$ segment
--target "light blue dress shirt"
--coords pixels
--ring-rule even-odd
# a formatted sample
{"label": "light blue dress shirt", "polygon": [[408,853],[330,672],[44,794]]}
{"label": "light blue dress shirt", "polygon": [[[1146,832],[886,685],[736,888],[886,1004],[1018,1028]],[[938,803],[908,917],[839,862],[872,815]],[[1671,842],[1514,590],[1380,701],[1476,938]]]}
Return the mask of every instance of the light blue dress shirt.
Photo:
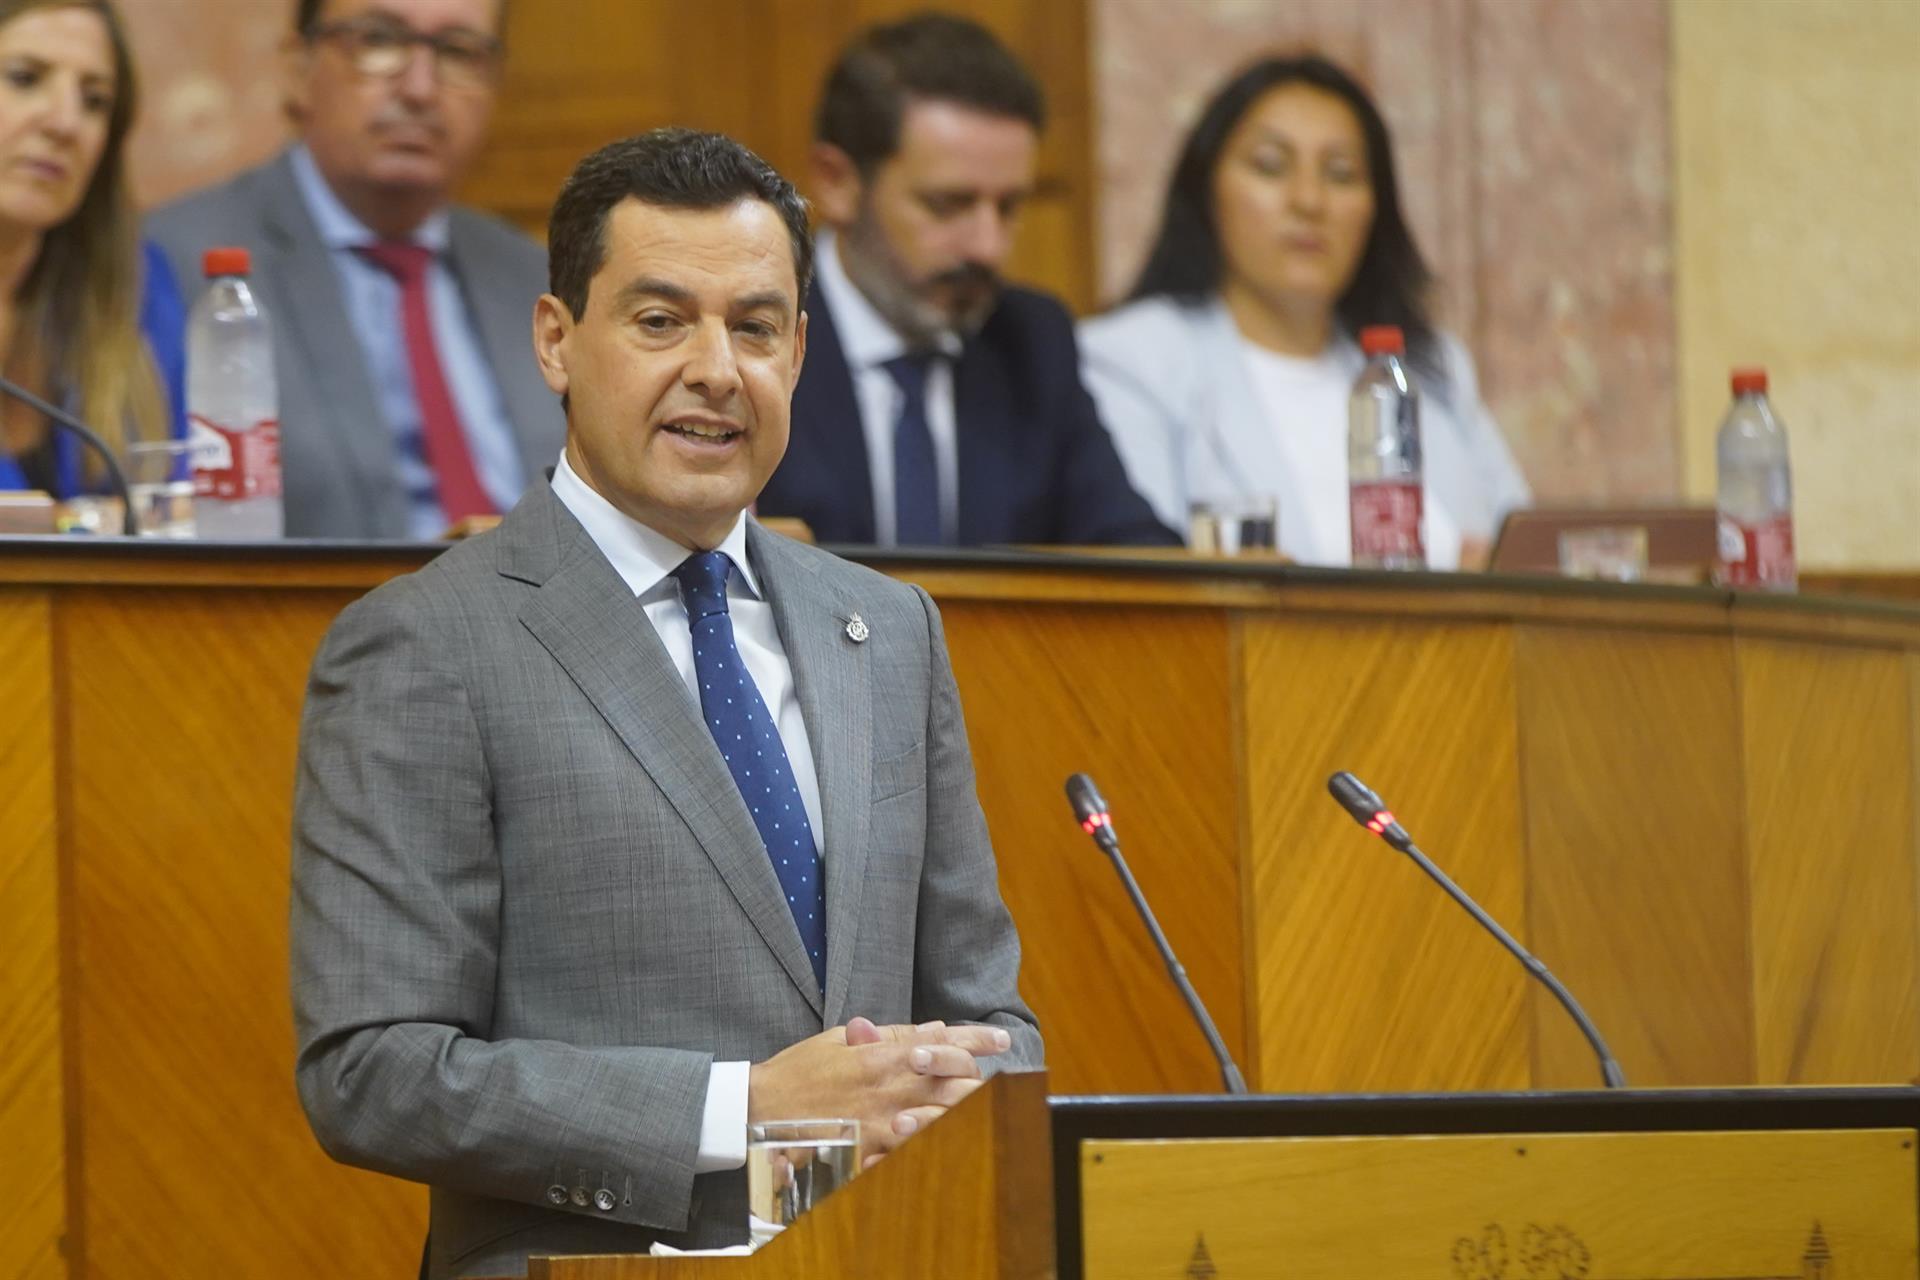
{"label": "light blue dress shirt", "polygon": [[[324,180],[308,149],[300,145],[292,150],[292,166],[305,204],[334,265],[348,316],[361,346],[376,400],[395,439],[398,473],[409,502],[409,534],[419,538],[439,538],[448,524],[439,502],[434,473],[426,457],[422,419],[413,386],[400,311],[401,287],[394,277],[355,251],[380,239],[347,209]],[[410,240],[434,251],[427,284],[429,315],[443,371],[469,445],[478,478],[499,512],[508,511],[523,491],[525,479],[511,422],[484,348],[448,262],[449,220],[443,209],[415,230]]]}

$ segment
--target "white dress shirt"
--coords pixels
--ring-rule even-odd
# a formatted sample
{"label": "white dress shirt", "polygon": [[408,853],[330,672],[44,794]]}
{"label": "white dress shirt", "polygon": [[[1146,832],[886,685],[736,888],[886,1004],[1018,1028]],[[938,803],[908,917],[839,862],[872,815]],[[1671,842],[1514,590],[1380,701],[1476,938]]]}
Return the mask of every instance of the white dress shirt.
{"label": "white dress shirt", "polygon": [[[822,231],[816,239],[816,277],[852,379],[866,443],[874,507],[876,545],[896,545],[894,434],[905,394],[884,364],[909,352],[908,344],[871,304],[847,275],[833,233]],[[943,535],[948,543],[956,541],[958,512],[957,431],[953,367],[961,352],[960,338],[949,331],[936,343],[943,358],[932,361],[926,385],[926,419],[934,450]]]}
{"label": "white dress shirt", "polygon": [[[563,451],[552,478],[553,492],[581,524],[638,599],[680,675],[698,714],[699,698],[688,615],[673,571],[693,553],[673,540],[625,515],[574,473]],[[729,575],[727,595],[737,651],[776,724],[823,862],[827,857],[817,772],[791,669],[771,611],[747,554],[744,512],[717,549],[728,555],[737,571]],[[707,1173],[741,1166],[745,1160],[749,1062],[716,1062],[712,1064],[695,1172]]]}

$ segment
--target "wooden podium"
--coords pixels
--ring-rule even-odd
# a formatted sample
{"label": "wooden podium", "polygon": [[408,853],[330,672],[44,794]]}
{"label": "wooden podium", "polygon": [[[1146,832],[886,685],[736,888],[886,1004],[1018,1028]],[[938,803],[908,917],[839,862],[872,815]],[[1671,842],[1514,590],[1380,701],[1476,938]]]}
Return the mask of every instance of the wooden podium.
{"label": "wooden podium", "polygon": [[1052,1186],[1045,1072],[998,1076],[925,1133],[849,1183],[749,1258],[655,1258],[615,1256],[533,1259],[528,1280],[762,1280],[833,1280],[840,1277],[976,1277],[980,1280],[1040,1280],[1054,1273]]}
{"label": "wooden podium", "polygon": [[[1562,1012],[1416,871],[1358,830],[1323,793],[1328,772],[1350,767],[1381,791],[1424,846],[1581,996],[1637,1086],[1910,1083],[1920,1068],[1920,610],[1899,605],[1450,575],[1351,574],[1254,564],[1005,553],[865,557],[931,591],[943,611],[1006,897],[1024,938],[1023,987],[1046,1032],[1052,1087],[1069,1094],[1186,1094],[1217,1088],[1217,1075],[1111,870],[1069,818],[1060,781],[1084,768],[1101,782],[1138,879],[1255,1088],[1271,1092],[1472,1091],[1587,1086],[1596,1072]],[[300,1277],[402,1274],[417,1261],[426,1213],[421,1188],[334,1164],[315,1145],[294,1098],[285,961],[288,839],[296,727],[314,645],[341,607],[438,551],[423,546],[148,544],[52,538],[0,540],[0,1275],[73,1279],[163,1273]]]}
{"label": "wooden podium", "polygon": [[855,1180],[750,1258],[570,1257],[532,1260],[528,1280],[825,1280],[829,1277],[952,1277],[958,1280],[1155,1280],[1176,1276],[1241,1280],[1431,1280],[1619,1280],[1908,1280],[1920,1265],[1920,1092],[1912,1089],[1695,1091],[1419,1096],[1044,1098],[1044,1075],[1000,1077],[895,1155]]}

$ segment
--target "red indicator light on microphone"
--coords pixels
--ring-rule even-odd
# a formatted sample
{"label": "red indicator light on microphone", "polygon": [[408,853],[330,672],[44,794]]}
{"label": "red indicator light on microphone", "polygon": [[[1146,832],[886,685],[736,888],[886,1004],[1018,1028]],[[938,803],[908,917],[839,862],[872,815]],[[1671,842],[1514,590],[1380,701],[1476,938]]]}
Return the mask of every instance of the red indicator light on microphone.
{"label": "red indicator light on microphone", "polygon": [[1366,822],[1366,828],[1376,834],[1383,834],[1387,827],[1391,826],[1396,822],[1391,812],[1383,809]]}
{"label": "red indicator light on microphone", "polygon": [[1110,815],[1104,812],[1100,812],[1091,815],[1082,821],[1081,825],[1087,834],[1092,835],[1098,828],[1111,825]]}

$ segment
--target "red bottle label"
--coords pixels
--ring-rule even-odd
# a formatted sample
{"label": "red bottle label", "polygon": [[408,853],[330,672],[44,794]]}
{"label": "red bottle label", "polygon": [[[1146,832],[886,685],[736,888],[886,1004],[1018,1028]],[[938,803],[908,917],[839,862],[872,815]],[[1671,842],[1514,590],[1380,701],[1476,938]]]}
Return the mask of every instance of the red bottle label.
{"label": "red bottle label", "polygon": [[1423,506],[1422,486],[1418,480],[1393,480],[1357,483],[1350,486],[1350,520],[1352,557],[1356,563],[1393,559],[1425,560],[1421,529]]}
{"label": "red bottle label", "polygon": [[1762,587],[1789,586],[1795,582],[1795,562],[1791,516],[1783,514],[1752,525],[1744,524],[1723,514],[1717,522],[1722,585],[1730,587]]}
{"label": "red bottle label", "polygon": [[281,496],[282,488],[277,419],[264,419],[248,429],[230,430],[210,422],[198,415],[189,415],[196,497],[223,500]]}

